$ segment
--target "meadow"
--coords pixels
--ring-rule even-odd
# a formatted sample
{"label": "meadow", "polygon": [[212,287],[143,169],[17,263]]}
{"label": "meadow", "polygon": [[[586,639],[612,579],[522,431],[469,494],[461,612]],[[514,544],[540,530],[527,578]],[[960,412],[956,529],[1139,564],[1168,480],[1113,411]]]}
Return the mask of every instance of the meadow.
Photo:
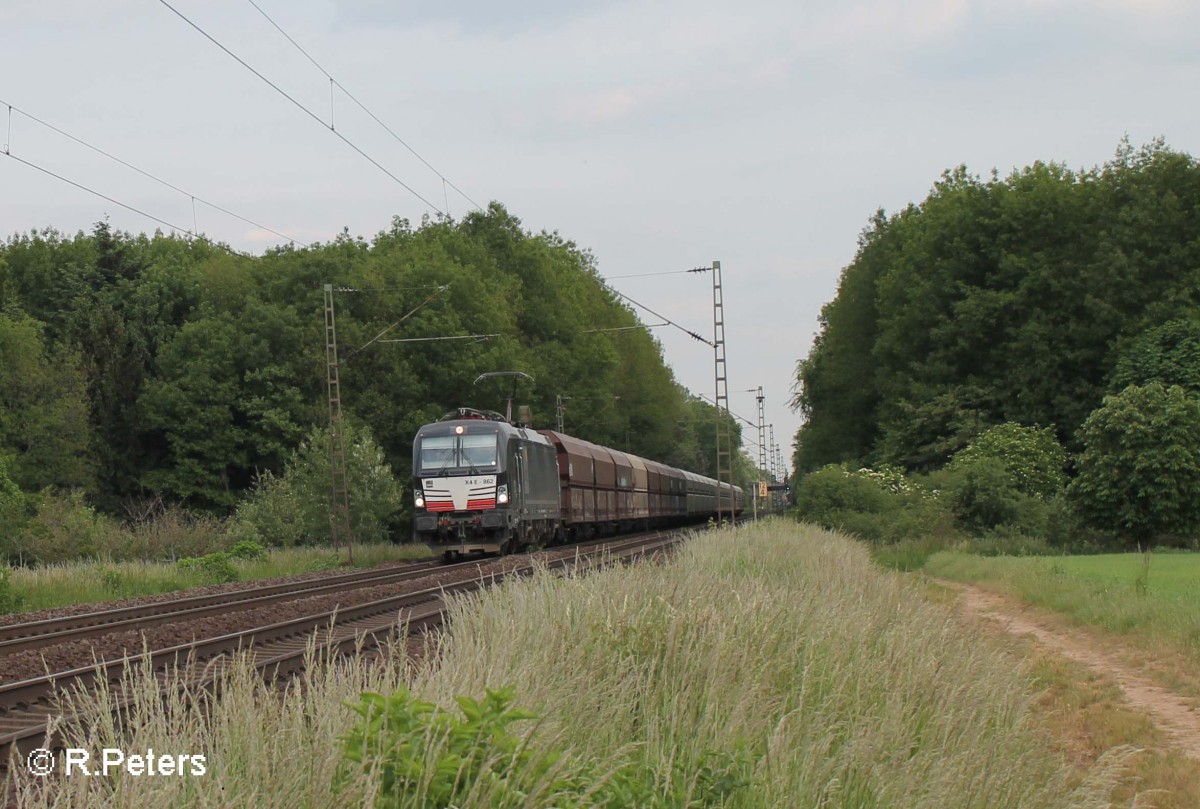
{"label": "meadow", "polygon": [[925,563],[924,570],[931,575],[954,580],[980,582],[1020,597],[1030,603],[1062,613],[1080,623],[1119,635],[1137,645],[1155,649],[1164,646],[1200,663],[1200,553],[1163,552],[1065,556],[1019,557],[983,557],[955,551],[934,553]]}
{"label": "meadow", "polygon": [[218,702],[180,687],[159,700],[153,676],[141,680],[145,693],[121,730],[112,725],[107,693],[80,700],[96,720],[67,733],[74,746],[204,754],[210,769],[204,778],[65,779],[44,785],[17,778],[20,807],[358,806],[397,807],[824,807],[831,809],[1106,808],[1129,753],[1115,750],[1082,771],[1067,764],[1035,726],[1035,675],[990,637],[963,632],[952,610],[924,599],[919,582],[877,568],[862,545],[838,533],[778,520],[698,535],[667,561],[565,578],[546,572],[453,601],[449,626],[419,663],[411,662],[404,643],[379,659],[353,658],[312,667],[283,695],[244,668],[234,668]]}

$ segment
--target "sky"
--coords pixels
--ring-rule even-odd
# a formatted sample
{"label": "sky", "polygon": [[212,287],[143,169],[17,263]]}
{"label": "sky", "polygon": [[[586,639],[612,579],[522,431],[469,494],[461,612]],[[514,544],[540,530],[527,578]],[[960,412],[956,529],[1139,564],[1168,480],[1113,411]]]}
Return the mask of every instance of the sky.
{"label": "sky", "polygon": [[[766,417],[786,459],[801,416],[789,409],[796,364],[809,351],[820,317],[872,214],[922,201],[943,171],[962,164],[982,177],[1046,160],[1086,169],[1111,159],[1122,136],[1139,145],[1162,135],[1174,149],[1200,155],[1200,4],[1192,0],[744,0],[738,3],[529,0],[445,3],[371,0],[169,0],[170,5],[312,112],[319,122],[235,61],[160,0],[3,0],[0,55],[0,237],[48,226],[71,234],[106,217],[119,229],[147,233],[165,226],[18,162],[28,161],[167,222],[256,253],[281,241],[274,230],[302,243],[330,240],[344,229],[368,239],[399,216],[416,222],[441,210],[455,217],[497,199],[531,231],[554,231],[590,250],[613,287],[691,330],[712,336],[712,286],[707,275],[624,276],[722,264],[731,411],[756,421],[755,387],[764,388]],[[713,396],[713,350],[672,328],[654,330],[678,379],[695,392]],[[259,8],[411,148],[410,152],[337,90],[331,102],[329,78],[274,28]],[[163,187],[28,119],[30,114],[175,185],[185,194]],[[328,131],[334,128],[387,169],[391,178]],[[239,214],[262,228],[192,202],[192,195]]]}

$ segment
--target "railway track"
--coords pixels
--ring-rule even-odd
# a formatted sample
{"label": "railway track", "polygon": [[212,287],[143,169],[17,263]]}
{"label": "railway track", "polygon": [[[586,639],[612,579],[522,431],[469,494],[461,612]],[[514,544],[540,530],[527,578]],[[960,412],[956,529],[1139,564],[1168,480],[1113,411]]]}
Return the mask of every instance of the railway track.
{"label": "railway track", "polygon": [[[540,565],[562,570],[635,560],[664,550],[682,540],[683,531],[649,533],[572,548],[573,554],[548,561],[529,557],[500,574],[479,575],[364,603],[180,644],[0,685],[0,770],[6,768],[13,754],[22,755],[37,747],[54,748],[60,741],[59,733],[48,730],[52,719],[60,726],[77,719],[60,711],[58,696],[71,690],[92,689],[106,683],[118,710],[133,699],[122,691],[135,667],[149,664],[164,687],[184,671],[188,687],[206,687],[217,680],[232,652],[252,651],[254,665],[268,677],[288,677],[303,668],[306,655],[314,642],[323,654],[339,654],[374,646],[396,634],[398,627],[420,628],[440,624],[445,607],[444,595],[470,592],[511,577],[529,575]],[[436,565],[438,571],[479,565],[477,561],[451,565]],[[81,631],[96,631],[112,623],[77,627]],[[410,579],[429,571],[398,570]],[[257,589],[277,590],[280,584],[237,592],[248,594]],[[273,592],[262,597],[288,598],[283,592]],[[164,618],[165,613],[157,612],[148,619],[180,620]],[[204,605],[200,609],[222,609],[221,605]],[[179,602],[143,606],[151,609]],[[136,616],[126,616],[117,620],[136,620]]]}

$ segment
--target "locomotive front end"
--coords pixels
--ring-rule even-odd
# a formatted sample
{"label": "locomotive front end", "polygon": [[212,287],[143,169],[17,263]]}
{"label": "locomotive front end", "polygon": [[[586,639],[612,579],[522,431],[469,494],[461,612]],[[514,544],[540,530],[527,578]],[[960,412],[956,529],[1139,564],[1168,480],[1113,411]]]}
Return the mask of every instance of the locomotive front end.
{"label": "locomotive front end", "polygon": [[469,418],[434,423],[421,428],[414,441],[413,463],[414,495],[414,542],[428,545],[433,552],[446,554],[495,553],[502,552],[511,538],[505,424],[482,418]]}

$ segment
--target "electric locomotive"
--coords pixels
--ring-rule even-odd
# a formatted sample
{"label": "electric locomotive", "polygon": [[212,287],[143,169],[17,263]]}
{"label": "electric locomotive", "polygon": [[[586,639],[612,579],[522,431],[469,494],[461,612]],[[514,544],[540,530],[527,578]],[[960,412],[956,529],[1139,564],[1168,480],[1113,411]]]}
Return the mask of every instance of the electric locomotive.
{"label": "electric locomotive", "polygon": [[414,496],[413,539],[448,557],[458,554],[476,553],[508,553],[549,543],[560,535],[559,474],[555,448],[548,438],[529,428],[509,423],[503,415],[490,411],[461,408],[420,429],[414,440],[413,462]]}

